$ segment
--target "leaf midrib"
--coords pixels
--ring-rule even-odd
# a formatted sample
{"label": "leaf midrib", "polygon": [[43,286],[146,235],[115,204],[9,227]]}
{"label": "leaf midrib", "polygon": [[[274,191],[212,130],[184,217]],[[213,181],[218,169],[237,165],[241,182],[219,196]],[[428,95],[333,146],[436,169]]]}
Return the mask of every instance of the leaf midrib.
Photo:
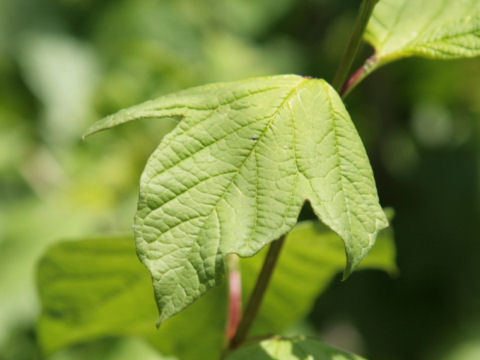
{"label": "leaf midrib", "polygon": [[[271,115],[270,120],[267,121],[263,130],[259,135],[257,141],[254,142],[249,152],[245,157],[242,163],[238,166],[238,170],[227,185],[221,195],[218,199],[210,212],[206,217],[206,218],[210,217],[212,213],[217,211],[218,204],[222,201],[232,185],[235,181],[240,173],[243,167],[252,154],[256,149],[258,145],[262,140],[265,136],[268,130],[275,120],[277,116],[283,107],[291,97],[295,95],[298,91],[306,82],[311,81],[310,79],[304,79],[296,85],[291,90],[282,101],[275,112]],[[204,228],[203,225],[200,229],[201,232]],[[220,219],[218,219],[219,225],[220,223]],[[198,236],[198,234],[195,235]]]}
{"label": "leaf midrib", "polygon": [[[224,189],[213,207],[215,209],[218,204],[223,198],[241,171],[243,167],[265,135],[269,128],[276,119],[276,117],[286,103],[302,86],[306,81],[310,81],[310,79],[304,79],[293,87],[291,91],[289,92],[278,106],[276,111],[272,113],[264,128],[258,137],[257,141],[254,142],[250,150],[246,155],[242,163],[238,165],[237,169],[224,173],[214,175],[216,176],[220,176],[228,174],[234,174],[229,182]],[[187,160],[192,156],[199,152],[204,150],[210,146],[214,145],[223,139],[244,128],[252,125],[252,122],[245,125],[232,131],[197,151],[188,155],[188,157],[182,159],[171,166],[162,170],[162,172],[156,175],[151,177],[146,185],[150,185],[153,179],[157,176],[179,165],[183,161]],[[196,184],[177,194],[173,197],[147,213],[144,217],[147,217],[150,213],[163,207],[184,193],[188,192],[194,187],[213,177],[209,176],[203,179],[202,179]],[[212,214],[213,209],[208,213],[197,218],[203,217],[207,218]]]}
{"label": "leaf midrib", "polygon": [[[253,152],[261,141],[272,124],[276,119],[276,117],[288,100],[302,87],[304,83],[312,80],[305,78],[293,87],[291,91],[289,92],[278,106],[277,110],[271,115],[263,130],[259,135],[257,141],[253,143],[252,147],[242,162],[238,167],[238,169],[234,174],[232,178],[226,186],[217,200],[209,213],[205,215],[196,217],[194,218],[202,218],[207,219],[215,212],[217,215],[217,220],[220,233],[219,236],[219,241],[221,238],[221,222],[218,216],[217,206],[223,199],[241,171],[241,170]],[[205,220],[202,226],[200,226],[196,234],[191,238],[197,238],[204,229],[206,222]],[[194,242],[193,240],[190,244],[190,249],[187,256],[185,258],[189,263],[189,256],[193,250]],[[220,241],[218,242],[216,253],[219,254]],[[163,296],[164,298],[171,299],[175,294],[167,296]],[[180,223],[175,226],[179,226],[183,223],[190,221],[192,219],[180,222]],[[157,210],[166,204],[163,204],[155,209]],[[144,216],[147,217],[153,210],[152,210]],[[161,236],[165,234],[165,232],[158,235]],[[177,197],[176,195],[174,198],[168,201],[171,201]],[[191,190],[190,186],[186,191]],[[167,301],[163,303],[169,303]]]}

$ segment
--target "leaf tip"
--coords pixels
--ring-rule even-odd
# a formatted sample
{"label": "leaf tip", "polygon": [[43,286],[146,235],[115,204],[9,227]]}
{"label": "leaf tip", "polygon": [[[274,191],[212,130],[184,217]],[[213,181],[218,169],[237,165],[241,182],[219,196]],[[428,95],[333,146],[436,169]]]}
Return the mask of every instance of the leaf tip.
{"label": "leaf tip", "polygon": [[81,137],[82,141],[85,141],[87,137],[89,137],[94,134],[102,130],[103,129],[98,129],[97,123],[96,123],[89,128],[87,130]]}
{"label": "leaf tip", "polygon": [[89,137],[93,134],[97,132],[98,131],[93,130],[91,126],[81,137],[81,140],[84,141],[85,141],[87,137]]}
{"label": "leaf tip", "polygon": [[355,267],[351,261],[350,263],[347,259],[347,264],[343,273],[341,281],[343,282],[347,280],[351,275],[354,271],[356,267],[356,264]]}
{"label": "leaf tip", "polygon": [[376,230],[369,235],[370,240],[368,245],[359,251],[347,246],[347,243],[344,244],[346,245],[345,252],[346,250],[347,263],[342,277],[342,281],[347,280],[350,276],[358,267],[364,258],[368,255],[375,244],[378,234],[383,230],[390,226],[389,220],[393,217],[393,209],[388,208],[380,212],[383,216],[377,217],[376,226]]}
{"label": "leaf tip", "polygon": [[[155,324],[155,325],[158,331],[159,330],[161,326],[164,322],[164,321],[168,319],[169,316],[163,311],[160,310],[159,312],[160,312],[159,316]],[[157,300],[157,306],[159,305]]]}

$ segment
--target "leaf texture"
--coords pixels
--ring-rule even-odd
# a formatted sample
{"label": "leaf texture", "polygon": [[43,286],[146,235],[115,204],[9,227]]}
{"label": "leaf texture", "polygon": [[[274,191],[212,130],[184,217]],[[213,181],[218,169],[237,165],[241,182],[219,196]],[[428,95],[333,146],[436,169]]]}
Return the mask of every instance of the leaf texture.
{"label": "leaf texture", "polygon": [[476,0],[381,0],[377,5],[367,28],[365,35],[366,40],[374,46],[376,53],[376,61],[382,64],[404,57],[417,56],[434,59],[450,59],[479,56],[480,52],[480,1]]}
{"label": "leaf texture", "polygon": [[325,81],[292,75],[286,75],[215,84],[190,89],[124,110],[93,125],[89,134],[140,118],[177,118],[182,119],[174,130],[165,137],[148,161],[141,178],[138,209],[135,218],[135,236],[138,256],[151,272],[160,313],[160,323],[177,313],[220,282],[224,273],[224,255],[234,252],[245,258],[254,255],[264,246],[292,229],[304,202],[309,200],[317,216],[343,239],[347,255],[346,277],[351,273],[373,245],[378,231],[386,227],[388,223],[380,206],[372,173],[363,145],[339,96]]}
{"label": "leaf texture", "polygon": [[226,360],[241,360],[245,359],[254,360],[341,360],[360,360],[364,359],[358,356],[335,348],[322,342],[312,339],[302,337],[289,339],[278,337],[262,341],[256,344],[246,346],[227,356]]}
{"label": "leaf texture", "polygon": [[[37,280],[42,310],[37,326],[39,343],[46,354],[71,345],[109,336],[143,336],[163,354],[174,355],[183,360],[197,360],[199,352],[206,358],[218,358],[222,346],[226,314],[227,291],[223,285],[213,289],[181,313],[165,322],[157,332],[154,325],[157,312],[150,277],[144,266],[139,262],[135,252],[134,240],[130,237],[98,238],[60,242],[51,247],[42,257],[38,265]],[[253,329],[252,335],[275,332],[279,333],[298,322],[308,314],[314,301],[345,264],[344,250],[337,236],[318,221],[307,221],[298,224],[289,234]],[[381,269],[392,273],[396,272],[394,243],[391,227],[380,232],[376,245],[360,265],[358,269]],[[247,296],[252,289],[266,253],[264,248],[257,256],[240,260],[243,292]],[[191,347],[199,333],[203,333],[202,341]]]}

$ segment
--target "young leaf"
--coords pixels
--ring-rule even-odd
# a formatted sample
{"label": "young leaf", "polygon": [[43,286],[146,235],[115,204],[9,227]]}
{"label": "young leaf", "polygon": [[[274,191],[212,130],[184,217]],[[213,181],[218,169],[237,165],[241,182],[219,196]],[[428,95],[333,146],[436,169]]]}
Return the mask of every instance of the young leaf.
{"label": "young leaf", "polygon": [[252,79],[229,83],[222,83],[193,88],[124,110],[97,123],[90,129],[91,133],[144,117],[173,117],[183,119],[176,128],[165,137],[148,161],[141,178],[139,204],[135,219],[135,238],[139,257],[151,272],[160,315],[159,323],[179,312],[219,282],[224,274],[223,259],[227,253],[236,253],[243,257],[252,256],[264,246],[292,229],[304,201],[309,200],[318,217],[344,240],[347,256],[345,276],[349,275],[374,244],[377,232],[388,225],[379,204],[372,172],[362,143],[338,94],[323,80],[288,75]]}
{"label": "young leaf", "polygon": [[308,359],[317,360],[365,360],[358,356],[335,348],[322,342],[303,337],[290,339],[276,337],[262,341],[256,344],[243,347],[228,356],[225,360],[241,360],[245,359],[254,360],[304,360]]}
{"label": "young leaf", "polygon": [[[37,275],[42,311],[38,324],[38,339],[46,354],[77,343],[109,336],[145,336],[163,354],[174,355],[183,360],[196,360],[199,352],[207,358],[217,358],[223,342],[226,310],[226,290],[224,286],[215,288],[180,314],[165,322],[158,331],[153,327],[157,313],[151,285],[151,278],[136,256],[133,238],[104,238],[58,243],[49,249],[40,261]],[[297,225],[288,236],[258,317],[251,335],[272,331],[279,332],[299,321],[309,312],[314,301],[331,280],[334,275],[344,267],[344,250],[338,237],[317,221],[307,221]],[[377,268],[392,272],[396,271],[394,260],[395,255],[392,232],[390,227],[380,232],[376,245],[358,268]],[[257,256],[241,260],[243,286],[245,295],[250,292],[262,263],[265,252]],[[189,345],[202,334],[202,341],[193,347]]]}
{"label": "young leaf", "polygon": [[374,46],[376,53],[375,64],[380,65],[404,57],[417,56],[435,59],[449,59],[476,56],[480,55],[480,1],[476,0],[381,0],[376,7],[364,37]]}

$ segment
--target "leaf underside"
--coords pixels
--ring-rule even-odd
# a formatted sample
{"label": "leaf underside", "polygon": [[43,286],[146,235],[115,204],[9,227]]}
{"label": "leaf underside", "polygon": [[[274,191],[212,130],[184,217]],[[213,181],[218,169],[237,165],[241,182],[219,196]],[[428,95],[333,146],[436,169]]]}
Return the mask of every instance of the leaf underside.
{"label": "leaf underside", "polygon": [[254,360],[304,360],[308,359],[323,360],[363,360],[359,356],[340,350],[321,342],[312,339],[299,337],[291,339],[279,338],[274,338],[262,341],[260,343],[246,346],[226,357],[226,360],[241,360],[245,359]]}
{"label": "leaf underside", "polygon": [[325,81],[292,75],[285,75],[209,85],[190,89],[121,111],[96,123],[88,134],[141,118],[182,118],[176,128],[164,138],[147,163],[141,179],[138,208],[135,218],[135,237],[138,255],[152,275],[161,322],[182,310],[209,289],[219,284],[224,274],[223,259],[226,254],[236,253],[243,257],[252,256],[264,246],[292,229],[304,202],[308,199],[318,217],[344,240],[347,257],[346,276],[352,271],[373,246],[377,232],[389,225],[379,204],[372,172],[362,143],[339,96]]}
{"label": "leaf underside", "polygon": [[449,59],[480,56],[480,1],[476,0],[381,0],[377,5],[367,28],[365,35],[366,40],[372,44],[376,51],[377,61],[382,64],[404,57],[417,56],[435,59]]}

